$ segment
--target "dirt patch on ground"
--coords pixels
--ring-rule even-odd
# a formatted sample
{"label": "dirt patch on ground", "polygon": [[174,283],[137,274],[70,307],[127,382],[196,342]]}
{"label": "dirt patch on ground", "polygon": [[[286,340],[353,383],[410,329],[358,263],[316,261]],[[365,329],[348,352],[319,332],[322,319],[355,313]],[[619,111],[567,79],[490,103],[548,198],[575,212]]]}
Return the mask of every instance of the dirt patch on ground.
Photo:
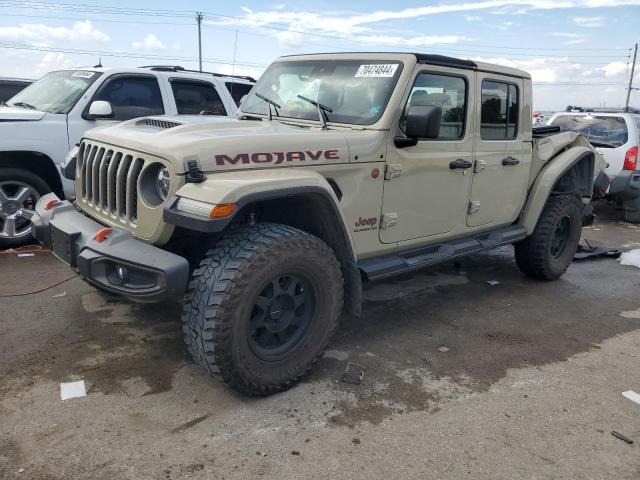
{"label": "dirt patch on ground", "polygon": [[180,321],[180,308],[176,305],[153,305],[139,306],[92,291],[82,298],[83,321],[78,331],[64,335],[53,336],[38,350],[8,363],[0,376],[0,397],[29,387],[43,378],[59,382],[84,379],[88,385],[88,392],[100,392],[106,394],[119,393],[127,390],[130,379],[141,379],[145,382],[144,396],[171,390],[173,373],[189,361],[183,342]]}

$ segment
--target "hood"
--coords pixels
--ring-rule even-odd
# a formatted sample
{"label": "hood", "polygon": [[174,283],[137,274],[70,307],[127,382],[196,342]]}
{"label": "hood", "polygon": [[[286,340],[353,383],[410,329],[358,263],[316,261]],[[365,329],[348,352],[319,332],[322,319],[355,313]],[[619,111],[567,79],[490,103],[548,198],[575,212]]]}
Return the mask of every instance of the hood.
{"label": "hood", "polygon": [[205,172],[221,171],[344,163],[349,162],[349,152],[345,133],[351,130],[333,129],[323,130],[317,125],[294,126],[275,121],[237,120],[220,117],[195,116],[191,117],[175,116],[171,117],[148,117],[136,119],[113,126],[93,130],[87,133],[87,138],[164,158],[172,162],[178,172],[186,172],[188,160],[197,160],[201,170]]}
{"label": "hood", "polygon": [[0,108],[0,122],[21,121],[34,121],[41,120],[46,114],[45,112],[19,107],[15,107],[6,105],[2,105]]}

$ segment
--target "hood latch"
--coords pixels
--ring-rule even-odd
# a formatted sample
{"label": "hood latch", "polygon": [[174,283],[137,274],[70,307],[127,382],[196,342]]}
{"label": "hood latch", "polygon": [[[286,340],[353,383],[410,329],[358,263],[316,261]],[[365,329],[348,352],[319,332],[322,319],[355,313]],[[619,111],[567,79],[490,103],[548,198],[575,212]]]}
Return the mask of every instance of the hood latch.
{"label": "hood latch", "polygon": [[206,177],[200,169],[196,160],[187,160],[187,168],[188,170],[185,177],[187,183],[201,183],[205,181]]}

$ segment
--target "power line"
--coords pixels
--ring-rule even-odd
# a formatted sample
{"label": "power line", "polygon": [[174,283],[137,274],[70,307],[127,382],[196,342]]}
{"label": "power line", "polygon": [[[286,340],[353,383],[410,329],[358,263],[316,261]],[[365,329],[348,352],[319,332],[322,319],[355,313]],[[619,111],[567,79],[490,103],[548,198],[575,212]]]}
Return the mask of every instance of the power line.
{"label": "power line", "polygon": [[20,14],[2,13],[2,16],[10,16],[17,17],[50,19],[63,20],[84,21],[88,20],[97,23],[114,23],[137,24],[166,25],[173,25],[193,27],[193,23],[164,22],[160,21],[160,22],[137,20],[109,19],[101,18],[79,17],[66,17],[43,15],[34,15]]}
{"label": "power line", "polygon": [[[141,53],[105,51],[83,49],[61,48],[47,47],[28,45],[16,44],[12,44],[0,42],[0,48],[18,50],[27,50],[84,55],[116,57],[119,58],[131,58],[153,60],[191,61],[197,62],[199,57],[176,56],[153,54],[147,54]],[[232,62],[228,60],[208,58],[203,58],[203,63],[218,64],[231,64]],[[247,62],[236,62],[237,65],[252,67],[265,67],[268,65],[259,63]]]}

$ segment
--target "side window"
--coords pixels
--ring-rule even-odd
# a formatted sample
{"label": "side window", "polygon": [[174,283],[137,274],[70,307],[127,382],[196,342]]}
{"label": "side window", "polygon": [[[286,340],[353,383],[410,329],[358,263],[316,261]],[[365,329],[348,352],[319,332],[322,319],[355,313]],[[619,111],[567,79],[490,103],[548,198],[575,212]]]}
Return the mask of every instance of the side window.
{"label": "side window", "polygon": [[442,120],[438,140],[453,140],[462,138],[464,134],[466,105],[466,83],[464,79],[459,77],[426,73],[422,73],[417,76],[405,108],[405,114],[409,107],[416,105],[425,106],[438,106],[442,108]]}
{"label": "side window", "polygon": [[240,102],[243,97],[249,93],[253,86],[252,84],[248,84],[232,82],[226,82],[225,84],[237,106],[240,107]]}
{"label": "side window", "polygon": [[178,114],[191,114],[196,115],[200,114],[225,116],[227,113],[223,103],[219,95],[212,84],[208,82],[204,82],[181,80],[172,80],[171,84],[177,108]]}
{"label": "side window", "polygon": [[160,89],[157,81],[155,77],[149,77],[142,76],[138,77],[116,77],[106,82],[99,90],[92,100],[102,100],[110,102],[114,114],[113,119],[121,121],[143,116],[164,114],[164,109]]}
{"label": "side window", "polygon": [[484,140],[506,140],[515,139],[517,135],[518,127],[519,104],[518,103],[518,89],[515,85],[501,82],[487,80],[483,80],[481,87],[481,138]]}

